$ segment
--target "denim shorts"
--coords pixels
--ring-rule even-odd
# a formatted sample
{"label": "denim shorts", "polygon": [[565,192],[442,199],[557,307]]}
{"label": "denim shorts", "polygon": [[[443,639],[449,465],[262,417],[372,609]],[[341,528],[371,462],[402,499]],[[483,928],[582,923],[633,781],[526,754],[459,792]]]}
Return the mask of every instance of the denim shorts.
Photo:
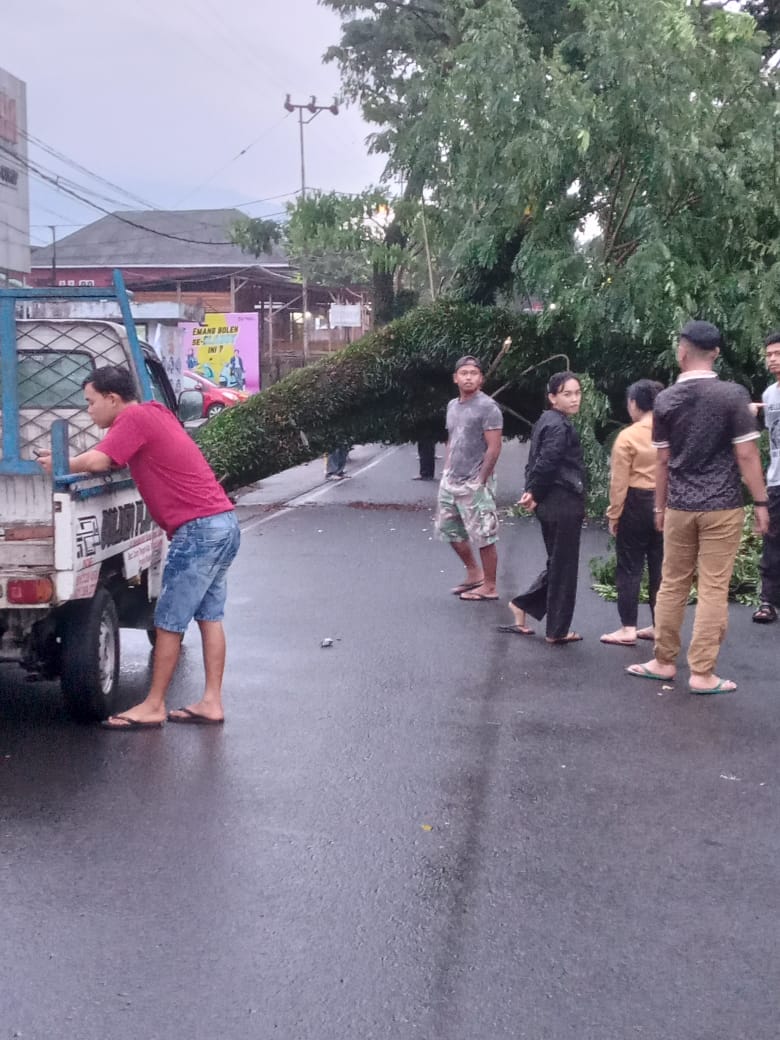
{"label": "denim shorts", "polygon": [[171,540],[162,580],[162,588],[155,612],[155,626],[168,632],[183,633],[193,618],[197,621],[219,621],[223,620],[227,588],[227,572],[238,551],[240,540],[240,532],[235,512],[227,512],[187,522],[176,530]]}

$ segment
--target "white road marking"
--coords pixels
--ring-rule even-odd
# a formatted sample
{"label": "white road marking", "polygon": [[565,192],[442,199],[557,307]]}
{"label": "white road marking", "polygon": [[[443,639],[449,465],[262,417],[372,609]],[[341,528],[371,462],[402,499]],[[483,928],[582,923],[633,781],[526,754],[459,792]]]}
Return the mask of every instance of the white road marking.
{"label": "white road marking", "polygon": [[[304,505],[316,500],[334,489],[335,486],[341,486],[341,482],[328,482],[322,486],[288,500],[281,509],[241,526],[242,533],[248,532],[261,525],[283,516],[291,512],[299,506]],[[382,451],[368,463],[356,470],[350,475],[350,479],[354,479],[387,459],[401,449],[405,445],[398,445]]]}

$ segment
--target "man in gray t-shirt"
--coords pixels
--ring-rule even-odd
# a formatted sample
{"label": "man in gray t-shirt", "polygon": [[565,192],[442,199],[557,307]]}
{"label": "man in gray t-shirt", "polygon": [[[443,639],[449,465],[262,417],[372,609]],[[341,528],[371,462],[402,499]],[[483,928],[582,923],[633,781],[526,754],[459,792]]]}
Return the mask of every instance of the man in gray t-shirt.
{"label": "man in gray t-shirt", "polygon": [[[494,468],[501,450],[503,420],[501,411],[492,399],[482,392],[483,375],[480,360],[468,354],[457,361],[453,378],[460,396],[449,402],[446,421],[448,432],[446,459],[439,489],[436,527],[440,537],[451,545],[466,568],[465,579],[451,591],[467,601],[498,600],[496,586],[498,523],[495,499]],[[478,547],[480,560],[476,560],[470,542]]]}
{"label": "man in gray t-shirt", "polygon": [[777,621],[780,604],[780,330],[767,336],[765,343],[765,357],[767,368],[777,381],[764,391],[761,405],[754,407],[763,409],[763,417],[769,436],[770,460],[766,476],[770,528],[764,536],[761,564],[761,603],[752,616],[754,622],[764,624]]}

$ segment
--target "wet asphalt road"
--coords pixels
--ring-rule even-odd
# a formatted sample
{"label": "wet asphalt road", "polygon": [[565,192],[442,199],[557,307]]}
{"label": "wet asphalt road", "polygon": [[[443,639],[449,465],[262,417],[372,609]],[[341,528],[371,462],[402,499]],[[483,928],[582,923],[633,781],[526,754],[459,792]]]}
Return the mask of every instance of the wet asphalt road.
{"label": "wet asphalt road", "polygon": [[[376,462],[358,476],[270,519],[263,509],[274,489],[241,500],[246,532],[232,581],[229,611],[228,723],[221,732],[169,726],[161,732],[117,734],[68,722],[52,685],[23,685],[16,670],[0,668],[0,1040],[225,1040],[276,1037],[286,1040],[709,1040],[777,1038],[780,689],[777,680],[778,629],[754,626],[745,608],[735,608],[720,671],[741,681],[739,694],[709,699],[626,678],[621,668],[643,654],[598,645],[598,635],[615,624],[614,610],[587,589],[585,561],[606,543],[602,531],[586,532],[577,626],[587,639],[564,649],[494,632],[506,612],[502,604],[463,604],[447,592],[458,576],[454,555],[430,538],[434,485],[412,484],[414,449],[392,450],[358,449],[353,469]],[[533,521],[505,525],[500,549],[502,593],[528,581],[541,563],[541,536]],[[123,688],[129,704],[143,692],[149,660],[144,637],[132,632],[124,640]],[[189,632],[171,700],[173,706],[196,696],[201,666],[196,632]],[[510,451],[503,472],[504,498],[519,488]],[[318,474],[281,483],[285,495],[319,483]]]}

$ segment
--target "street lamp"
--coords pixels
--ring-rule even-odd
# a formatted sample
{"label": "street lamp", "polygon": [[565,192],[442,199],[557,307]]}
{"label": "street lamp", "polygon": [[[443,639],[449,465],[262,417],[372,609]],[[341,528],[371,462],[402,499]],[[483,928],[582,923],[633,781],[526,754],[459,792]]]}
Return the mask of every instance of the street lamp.
{"label": "street lamp", "polygon": [[[339,114],[339,107],[335,97],[331,105],[318,105],[316,96],[312,95],[306,104],[296,104],[291,101],[291,96],[288,92],[284,104],[285,110],[289,112],[298,110],[300,152],[301,186],[301,199],[306,201],[305,157],[304,150],[304,126],[312,121],[320,112],[329,111],[335,116]],[[307,322],[308,304],[308,280],[306,268],[306,244],[304,239],[301,261],[303,328],[303,351],[304,363],[308,362],[309,352],[309,335]],[[309,118],[303,119],[304,110],[309,113]]]}

